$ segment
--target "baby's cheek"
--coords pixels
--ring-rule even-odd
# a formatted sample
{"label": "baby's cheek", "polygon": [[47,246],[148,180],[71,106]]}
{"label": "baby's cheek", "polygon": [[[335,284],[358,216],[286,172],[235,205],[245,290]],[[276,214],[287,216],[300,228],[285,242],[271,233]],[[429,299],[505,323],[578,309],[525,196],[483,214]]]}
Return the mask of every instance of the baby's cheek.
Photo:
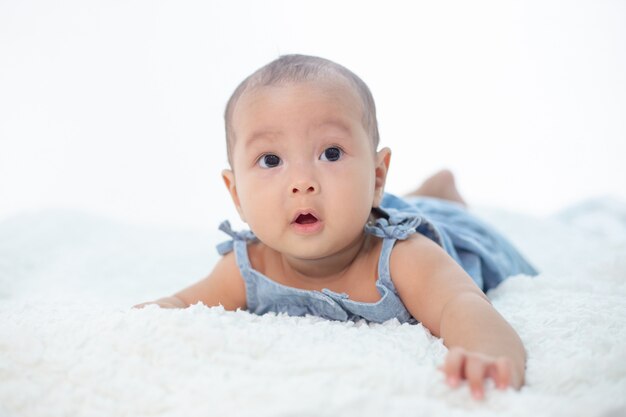
{"label": "baby's cheek", "polygon": [[246,211],[251,211],[259,208],[259,201],[263,199],[263,195],[268,191],[268,187],[263,187],[262,183],[256,182],[250,182],[242,182],[239,186],[238,192],[241,204]]}
{"label": "baby's cheek", "polygon": [[371,202],[369,202],[361,196],[358,196],[351,193],[342,195],[341,198],[336,199],[330,211],[333,218],[335,218],[340,226],[344,229],[344,233],[351,235],[354,235],[362,232],[363,228],[369,217],[371,210]]}

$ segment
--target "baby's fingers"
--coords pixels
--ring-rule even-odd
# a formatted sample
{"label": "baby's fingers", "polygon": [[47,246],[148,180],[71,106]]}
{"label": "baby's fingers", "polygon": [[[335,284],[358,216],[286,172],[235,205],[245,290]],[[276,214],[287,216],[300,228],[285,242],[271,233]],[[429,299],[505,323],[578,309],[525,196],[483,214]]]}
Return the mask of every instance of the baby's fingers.
{"label": "baby's fingers", "polygon": [[498,362],[482,354],[474,352],[469,352],[462,348],[458,347],[454,347],[449,350],[444,363],[440,368],[445,374],[448,384],[453,387],[458,386],[461,380],[467,379],[470,390],[473,396],[477,399],[481,399],[485,397],[484,380],[490,377],[500,386],[506,383],[508,377],[506,360]]}
{"label": "baby's fingers", "polygon": [[464,377],[464,366],[466,353],[463,348],[453,347],[449,351],[441,368],[445,375],[447,383],[452,387],[456,387]]}
{"label": "baby's fingers", "polygon": [[484,398],[484,380],[487,375],[489,365],[483,358],[477,355],[469,355],[466,360],[465,372],[470,388],[472,394],[476,399],[480,399]]}
{"label": "baby's fingers", "polygon": [[501,357],[496,360],[494,364],[490,368],[491,370],[490,375],[493,380],[498,388],[504,390],[511,385],[512,379],[512,365],[511,361],[507,358]]}
{"label": "baby's fingers", "polygon": [[136,309],[142,309],[147,306],[155,304],[161,306],[161,304],[154,301],[149,301],[151,302],[146,302],[135,305],[131,308]]}

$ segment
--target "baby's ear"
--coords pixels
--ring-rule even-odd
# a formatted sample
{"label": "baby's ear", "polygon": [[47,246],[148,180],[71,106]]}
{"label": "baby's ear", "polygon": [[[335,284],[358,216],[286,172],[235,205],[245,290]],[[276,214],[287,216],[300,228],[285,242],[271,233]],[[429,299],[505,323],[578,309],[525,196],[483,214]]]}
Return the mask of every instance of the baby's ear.
{"label": "baby's ear", "polygon": [[245,221],[241,207],[236,186],[235,178],[233,170],[225,169],[222,172],[222,177],[226,187],[230,194],[237,211],[242,221],[246,222]]}
{"label": "baby's ear", "polygon": [[375,185],[373,207],[379,207],[383,197],[384,192],[384,188],[389,167],[391,154],[391,150],[387,147],[386,147],[377,152],[376,156]]}

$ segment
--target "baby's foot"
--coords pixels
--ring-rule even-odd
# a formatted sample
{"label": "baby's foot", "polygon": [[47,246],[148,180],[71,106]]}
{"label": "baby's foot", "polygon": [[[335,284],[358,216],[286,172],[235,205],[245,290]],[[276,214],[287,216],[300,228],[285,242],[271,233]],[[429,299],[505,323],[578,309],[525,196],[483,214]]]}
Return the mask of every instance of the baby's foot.
{"label": "baby's foot", "polygon": [[416,190],[406,195],[409,196],[428,196],[453,201],[467,207],[467,204],[460,194],[456,186],[453,173],[449,169],[444,169],[427,178]]}

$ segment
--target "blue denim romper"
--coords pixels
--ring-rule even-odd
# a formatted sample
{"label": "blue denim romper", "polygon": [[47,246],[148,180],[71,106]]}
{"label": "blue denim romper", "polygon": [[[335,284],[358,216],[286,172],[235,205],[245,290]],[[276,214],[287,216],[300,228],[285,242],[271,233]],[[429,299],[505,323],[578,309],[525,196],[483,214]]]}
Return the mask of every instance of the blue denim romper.
{"label": "blue denim romper", "polygon": [[505,238],[476,218],[460,205],[444,200],[426,197],[401,198],[385,193],[380,209],[375,209],[380,216],[375,222],[366,224],[365,232],[384,239],[378,265],[378,279],[375,284],[381,296],[380,300],[374,303],[351,301],[347,293],[337,293],[326,288],[320,290],[304,290],[283,285],[274,281],[252,268],[248,257],[247,243],[259,241],[251,231],[236,232],[231,229],[228,220],[221,223],[219,228],[233,238],[218,245],[217,250],[222,256],[234,249],[237,265],[245,282],[247,306],[249,312],[260,315],[270,312],[285,313],[291,316],[304,316],[308,314],[332,320],[346,321],[364,319],[369,322],[381,323],[396,318],[401,323],[417,323],[403,304],[392,281],[389,270],[389,261],[392,248],[397,240],[404,240],[414,233],[421,233],[441,246],[472,278],[484,292],[496,286],[507,277],[518,274],[536,275],[537,271],[529,264]]}

